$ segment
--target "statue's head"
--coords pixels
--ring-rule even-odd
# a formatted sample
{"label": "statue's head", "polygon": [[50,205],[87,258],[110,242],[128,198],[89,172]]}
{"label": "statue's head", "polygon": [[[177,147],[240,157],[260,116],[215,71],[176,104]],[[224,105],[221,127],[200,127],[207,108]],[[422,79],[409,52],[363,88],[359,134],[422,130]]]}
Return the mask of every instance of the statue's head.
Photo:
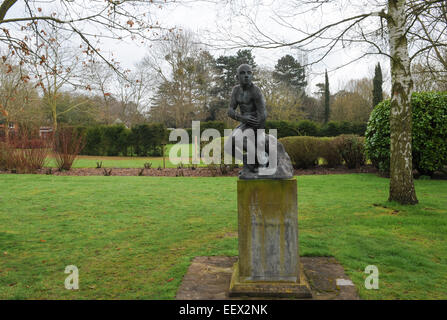
{"label": "statue's head", "polygon": [[243,64],[239,66],[237,70],[237,77],[239,81],[240,84],[244,86],[251,85],[253,75],[251,66],[250,66],[247,64]]}

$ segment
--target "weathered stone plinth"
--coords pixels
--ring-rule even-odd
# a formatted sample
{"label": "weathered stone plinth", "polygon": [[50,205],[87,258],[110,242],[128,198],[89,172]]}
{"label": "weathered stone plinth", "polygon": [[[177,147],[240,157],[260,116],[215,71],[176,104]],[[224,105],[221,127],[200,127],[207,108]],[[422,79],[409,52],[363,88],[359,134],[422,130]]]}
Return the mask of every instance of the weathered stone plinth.
{"label": "weathered stone plinth", "polygon": [[311,297],[311,293],[300,264],[298,248],[297,190],[296,178],[285,180],[238,180],[238,226],[239,248],[239,261],[235,264],[230,286],[229,295],[234,296],[279,297],[289,297],[302,298]]}

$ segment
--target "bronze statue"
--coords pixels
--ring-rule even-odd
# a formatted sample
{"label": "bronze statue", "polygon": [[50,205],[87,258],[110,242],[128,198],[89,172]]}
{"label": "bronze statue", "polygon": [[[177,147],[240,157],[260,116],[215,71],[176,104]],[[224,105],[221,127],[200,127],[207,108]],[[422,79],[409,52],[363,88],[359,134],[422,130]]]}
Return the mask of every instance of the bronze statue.
{"label": "bronze statue", "polygon": [[[243,162],[243,168],[239,176],[242,179],[258,179],[262,178],[275,179],[280,179],[291,178],[293,175],[293,170],[291,165],[289,156],[285,152],[283,147],[273,136],[267,135],[264,132],[267,113],[265,101],[260,89],[252,82],[253,76],[252,68],[246,64],[241,64],[237,70],[237,78],[240,83],[233,88],[228,112],[228,116],[242,123],[234,129],[225,146],[225,151]],[[269,145],[273,142],[275,147],[271,149],[279,155],[275,158],[274,169],[274,174],[269,174],[263,173],[262,169],[266,168],[269,164]],[[236,111],[239,106],[240,114]]]}

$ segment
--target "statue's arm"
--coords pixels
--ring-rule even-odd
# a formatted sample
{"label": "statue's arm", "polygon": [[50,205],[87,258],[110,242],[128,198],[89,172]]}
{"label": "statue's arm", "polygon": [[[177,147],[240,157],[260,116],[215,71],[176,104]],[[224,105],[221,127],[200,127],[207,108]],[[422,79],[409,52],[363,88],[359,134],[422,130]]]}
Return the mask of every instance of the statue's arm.
{"label": "statue's arm", "polygon": [[264,126],[267,116],[267,112],[265,100],[259,88],[256,88],[254,95],[254,102],[256,107],[257,117],[257,127],[261,127]]}
{"label": "statue's arm", "polygon": [[236,110],[238,106],[237,100],[236,97],[237,93],[237,89],[235,86],[232,91],[229,108],[228,111],[228,116],[233,119],[240,122],[245,121],[244,117],[237,113]]}

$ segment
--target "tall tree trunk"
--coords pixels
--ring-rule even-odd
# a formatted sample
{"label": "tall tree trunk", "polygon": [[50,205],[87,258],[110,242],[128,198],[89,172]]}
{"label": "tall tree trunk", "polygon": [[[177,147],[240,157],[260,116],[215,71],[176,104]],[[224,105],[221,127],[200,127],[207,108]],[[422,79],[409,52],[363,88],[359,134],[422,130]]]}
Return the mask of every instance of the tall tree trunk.
{"label": "tall tree trunk", "polygon": [[5,141],[7,143],[9,143],[9,135],[10,137],[9,132],[10,130],[9,125],[10,123],[8,119],[6,117],[4,124]]}
{"label": "tall tree trunk", "polygon": [[57,131],[58,127],[57,114],[57,103],[58,102],[54,101],[52,103],[51,109],[53,124],[53,134]]}
{"label": "tall tree trunk", "polygon": [[389,201],[396,201],[402,204],[414,204],[418,203],[414,187],[412,161],[412,120],[411,97],[413,89],[413,83],[410,71],[410,61],[408,51],[405,24],[406,20],[405,15],[405,0],[388,0],[388,12],[389,16],[388,21],[391,61],[392,94],[391,101],[390,126],[391,137],[390,164],[390,180]]}
{"label": "tall tree trunk", "polygon": [[324,96],[324,123],[328,123],[330,116],[330,96],[329,83],[327,71],[326,69],[325,75],[325,79]]}

